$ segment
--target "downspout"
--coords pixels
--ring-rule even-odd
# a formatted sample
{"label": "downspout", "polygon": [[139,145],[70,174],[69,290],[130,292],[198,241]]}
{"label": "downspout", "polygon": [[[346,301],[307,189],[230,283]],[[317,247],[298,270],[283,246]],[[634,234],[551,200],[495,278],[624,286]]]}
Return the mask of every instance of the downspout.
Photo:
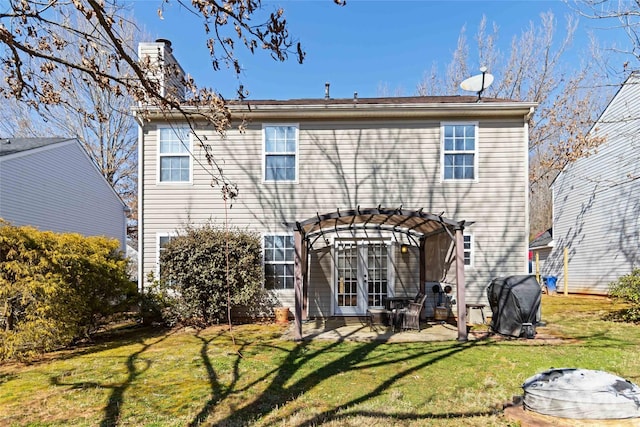
{"label": "downspout", "polygon": [[456,275],[457,309],[458,341],[468,341],[468,334],[466,322],[465,278],[464,267],[464,239],[463,235],[464,227],[464,221],[455,226]]}
{"label": "downspout", "polygon": [[524,175],[525,209],[524,208],[525,216],[525,236],[524,271],[529,275],[528,262],[529,264],[528,251],[529,246],[530,224],[529,218],[530,216],[529,187],[529,175],[530,171],[529,164],[529,121],[534,113],[534,107],[531,107],[528,113],[524,117],[524,145],[525,171]]}
{"label": "downspout", "polygon": [[138,291],[141,296],[144,292],[144,243],[143,211],[144,189],[144,185],[141,184],[144,182],[144,164],[143,141],[143,131],[144,119],[134,112],[134,117],[138,124],[138,144],[137,148],[138,160],[138,174],[137,178],[138,182],[137,188],[138,192],[138,217],[137,221],[138,239],[137,269],[138,287]]}

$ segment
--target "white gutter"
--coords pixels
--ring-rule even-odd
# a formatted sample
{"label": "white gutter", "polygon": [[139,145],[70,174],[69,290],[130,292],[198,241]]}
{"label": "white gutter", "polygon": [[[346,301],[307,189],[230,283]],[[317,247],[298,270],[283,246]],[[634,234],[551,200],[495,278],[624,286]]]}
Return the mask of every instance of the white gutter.
{"label": "white gutter", "polygon": [[[226,105],[234,119],[276,119],[280,120],[295,119],[333,119],[394,118],[439,119],[443,118],[454,119],[458,117],[467,119],[471,118],[516,117],[528,116],[537,104],[520,102],[470,103],[413,103],[397,104],[331,103],[323,104],[319,103],[307,104],[253,104],[247,101],[244,105],[230,104]],[[194,116],[195,121],[199,114],[207,114],[207,110],[199,107],[191,106],[185,106],[182,111],[164,111],[156,107],[137,107],[136,111],[147,119],[167,119],[184,118],[184,113]]]}

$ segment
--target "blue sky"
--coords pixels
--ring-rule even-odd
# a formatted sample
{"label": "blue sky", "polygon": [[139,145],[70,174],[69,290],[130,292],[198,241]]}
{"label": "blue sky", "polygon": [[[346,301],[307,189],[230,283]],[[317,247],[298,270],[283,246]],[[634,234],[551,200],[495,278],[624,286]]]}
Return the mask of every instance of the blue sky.
{"label": "blue sky", "polygon": [[[359,97],[379,96],[381,87],[386,87],[391,94],[415,95],[417,85],[434,63],[443,67],[450,61],[462,27],[466,26],[468,39],[472,40],[482,16],[498,25],[501,44],[506,52],[512,37],[520,34],[532,21],[538,22],[540,13],[550,11],[555,14],[559,29],[563,29],[565,16],[572,10],[561,0],[500,1],[348,0],[345,7],[335,6],[332,0],[263,0],[263,7],[267,13],[280,6],[284,8],[290,33],[303,44],[307,56],[302,66],[292,57],[285,63],[275,62],[264,51],[251,55],[242,47],[237,49],[244,70],[238,81],[232,70],[223,69],[216,72],[211,67],[202,24],[172,2],[160,20],[156,12],[161,0],[135,0],[134,13],[137,21],[144,26],[151,39],[164,38],[172,41],[174,54],[185,70],[193,76],[199,85],[214,88],[228,98],[233,98],[240,83],[250,92],[249,99],[319,98],[323,96],[325,82],[331,82],[331,96],[335,98],[350,97],[357,91]],[[588,33],[594,30],[599,38],[612,35],[595,27],[602,24],[582,18],[579,24],[578,38],[574,44],[572,53],[577,60],[585,47]]]}

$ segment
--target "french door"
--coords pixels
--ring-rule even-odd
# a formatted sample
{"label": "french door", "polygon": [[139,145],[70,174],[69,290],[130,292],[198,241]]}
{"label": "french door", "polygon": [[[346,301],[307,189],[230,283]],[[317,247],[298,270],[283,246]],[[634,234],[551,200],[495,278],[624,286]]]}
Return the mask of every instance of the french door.
{"label": "french door", "polygon": [[365,313],[368,307],[383,307],[386,299],[392,292],[392,272],[390,260],[390,245],[382,241],[337,241],[335,247],[336,272],[335,276],[334,303],[334,311],[336,315],[361,315]]}

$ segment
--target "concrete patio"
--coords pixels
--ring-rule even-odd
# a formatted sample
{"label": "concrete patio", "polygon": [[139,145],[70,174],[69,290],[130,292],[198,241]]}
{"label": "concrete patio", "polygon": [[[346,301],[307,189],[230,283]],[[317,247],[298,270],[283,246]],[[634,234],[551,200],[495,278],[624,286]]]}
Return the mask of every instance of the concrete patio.
{"label": "concrete patio", "polygon": [[[376,325],[370,327],[364,318],[329,318],[327,319],[311,319],[302,323],[302,332],[303,340],[319,339],[347,341],[383,341],[391,343],[398,342],[456,341],[458,335],[457,326],[453,321],[447,323],[422,321],[420,331],[415,330],[401,331],[394,332],[390,326]],[[294,324],[292,321],[282,338],[294,340]],[[469,334],[469,341],[477,338],[476,334]]]}

